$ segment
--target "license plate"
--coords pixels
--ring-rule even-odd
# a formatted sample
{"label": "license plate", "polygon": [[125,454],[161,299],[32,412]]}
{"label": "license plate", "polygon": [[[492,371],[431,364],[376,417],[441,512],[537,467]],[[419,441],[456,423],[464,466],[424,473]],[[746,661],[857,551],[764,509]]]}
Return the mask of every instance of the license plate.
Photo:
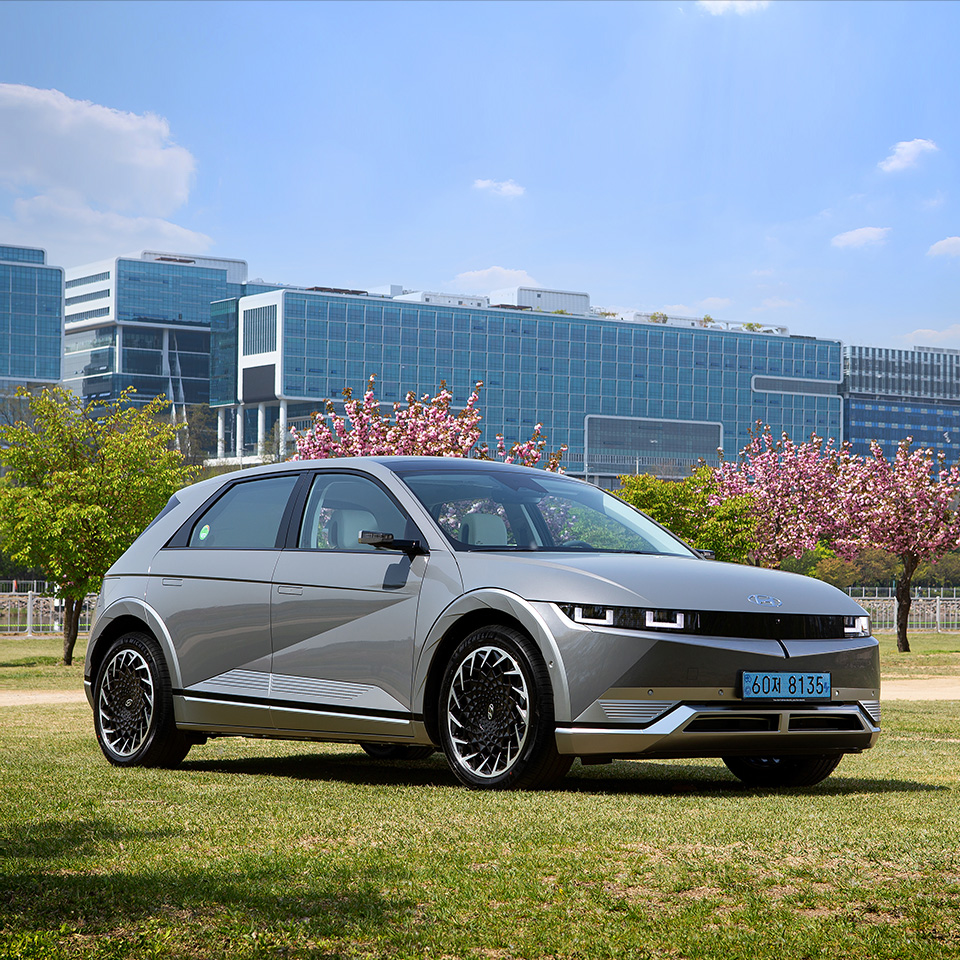
{"label": "license plate", "polygon": [[744,671],[742,675],[742,695],[744,699],[771,699],[814,700],[829,699],[831,694],[831,677],[829,673],[783,672],[748,672]]}

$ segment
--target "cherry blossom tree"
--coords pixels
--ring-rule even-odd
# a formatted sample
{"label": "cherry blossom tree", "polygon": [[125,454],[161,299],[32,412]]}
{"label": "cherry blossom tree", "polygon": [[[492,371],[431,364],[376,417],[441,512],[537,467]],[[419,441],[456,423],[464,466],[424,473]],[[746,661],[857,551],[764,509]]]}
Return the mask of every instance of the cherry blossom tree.
{"label": "cherry blossom tree", "polygon": [[845,558],[853,558],[869,547],[879,548],[897,556],[902,568],[896,583],[898,651],[908,652],[907,625],[911,603],[911,589],[914,574],[922,561],[934,561],[960,545],[960,514],[956,508],[960,490],[960,466],[945,467],[945,456],[928,448],[912,449],[912,437],[907,437],[899,446],[893,460],[888,460],[877,442],[871,443],[871,455],[864,458],[850,457],[838,462],[835,499],[838,510],[832,538],[838,553]]}
{"label": "cherry blossom tree", "polygon": [[[753,530],[754,547],[748,554],[748,561],[758,566],[779,567],[786,557],[798,557],[806,550],[812,550],[823,536],[833,532],[837,516],[834,493],[839,454],[831,440],[825,441],[814,434],[804,443],[794,443],[785,432],[776,442],[770,429],[758,423],[750,442],[742,451],[736,462],[722,462],[714,472],[716,491],[710,501],[715,505],[732,498],[745,498],[757,522]],[[850,460],[849,450],[842,448],[844,461]]]}
{"label": "cherry blossom tree", "polygon": [[558,472],[566,446],[552,452],[547,451],[541,423],[536,425],[529,440],[514,443],[508,448],[504,437],[498,433],[496,455],[491,457],[487,444],[479,444],[481,415],[477,406],[483,381],[478,381],[465,406],[455,413],[452,408],[453,396],[443,381],[437,395],[418,398],[412,391],[407,394],[405,403],[395,402],[392,406],[392,416],[384,416],[375,394],[375,377],[371,376],[362,399],[355,399],[349,387],[343,391],[344,415],[338,414],[332,401],[327,400],[325,413],[317,413],[312,427],[304,432],[293,431],[296,448],[295,460],[318,459],[331,457],[404,455],[411,456],[471,457],[535,466],[546,457],[545,470]]}

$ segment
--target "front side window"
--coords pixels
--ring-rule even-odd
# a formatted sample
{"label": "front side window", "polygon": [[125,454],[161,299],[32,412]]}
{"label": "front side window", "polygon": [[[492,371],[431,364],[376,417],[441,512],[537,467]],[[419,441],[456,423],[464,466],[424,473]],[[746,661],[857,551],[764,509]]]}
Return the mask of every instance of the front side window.
{"label": "front side window", "polygon": [[188,542],[189,547],[200,549],[274,549],[287,503],[298,479],[297,474],[240,482],[231,487],[208,508],[194,524]]}
{"label": "front side window", "polygon": [[616,497],[590,485],[552,474],[537,476],[524,471],[478,469],[474,472],[417,467],[398,471],[409,488],[430,513],[456,550],[514,550],[539,551],[645,553],[693,556],[692,551],[666,531]]}
{"label": "front side window", "polygon": [[389,496],[375,483],[358,475],[330,473],[317,475],[312,484],[303,517],[298,542],[299,549],[333,551],[375,551],[375,547],[358,543],[359,535],[365,531],[391,534],[397,539],[417,539],[420,535],[412,523]]}

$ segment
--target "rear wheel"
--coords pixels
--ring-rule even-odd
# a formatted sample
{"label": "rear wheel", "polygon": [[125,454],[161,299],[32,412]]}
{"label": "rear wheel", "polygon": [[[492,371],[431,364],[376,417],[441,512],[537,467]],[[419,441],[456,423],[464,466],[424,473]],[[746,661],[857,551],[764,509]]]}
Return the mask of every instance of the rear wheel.
{"label": "rear wheel", "polygon": [[548,670],[535,646],[524,634],[510,627],[495,625],[476,630],[462,641],[453,654],[444,673],[440,693],[440,739],[446,758],[457,778],[470,787],[482,789],[541,788],[555,783],[567,773],[574,758],[558,754],[555,741],[553,695]]}
{"label": "rear wheel", "polygon": [[830,775],[842,759],[842,755],[815,755],[811,756],[737,757],[724,757],[723,761],[730,771],[744,783],[750,786],[763,787],[797,787],[812,786],[821,782]]}
{"label": "rear wheel", "polygon": [[426,746],[390,743],[361,743],[360,745],[364,752],[374,759],[383,760],[394,760],[413,761],[426,759],[435,752],[434,746]]}
{"label": "rear wheel", "polygon": [[152,637],[135,631],[120,637],[109,648],[97,673],[94,688],[94,723],[97,740],[103,753],[113,765],[123,766],[174,767],[183,760],[191,746],[191,738],[175,726],[170,677],[162,653]]}

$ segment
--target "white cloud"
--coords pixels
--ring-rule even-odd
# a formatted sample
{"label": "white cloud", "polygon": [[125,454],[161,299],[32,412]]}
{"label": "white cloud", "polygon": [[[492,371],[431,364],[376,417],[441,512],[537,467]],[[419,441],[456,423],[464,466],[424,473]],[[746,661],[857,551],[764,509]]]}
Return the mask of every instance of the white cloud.
{"label": "white cloud", "polygon": [[497,196],[512,198],[522,196],[525,192],[525,188],[511,179],[504,181],[498,181],[487,179],[476,179],[473,184],[473,188],[484,191]]}
{"label": "white cloud", "polygon": [[935,195],[921,202],[921,207],[924,209],[935,209],[941,207],[946,201],[946,196],[942,191],[938,191]]}
{"label": "white cloud", "polygon": [[709,297],[700,301],[698,305],[701,309],[706,311],[713,310],[720,310],[731,305],[733,301],[729,298],[715,297]]}
{"label": "white cloud", "polygon": [[850,247],[857,248],[870,245],[879,245],[884,243],[891,228],[869,227],[863,227],[835,235],[830,242],[833,246],[841,248]]}
{"label": "white cloud", "polygon": [[798,306],[801,302],[798,300],[788,300],[777,297],[764,299],[759,307],[753,308],[755,312],[774,309],[779,309]]}
{"label": "white cloud", "polygon": [[721,15],[729,13],[733,13],[741,15],[760,11],[765,9],[770,5],[770,0],[697,0],[698,6],[713,15]]}
{"label": "white cloud", "polygon": [[151,246],[199,251],[211,246],[210,237],[180,227],[166,219],[188,200],[196,165],[190,152],[173,141],[168,121],[153,114],[138,115],[71,98],[58,90],[44,90],[24,85],[0,83],[0,203],[6,193],[10,215],[0,219],[4,234],[17,241],[47,247],[50,261],[68,266],[126,250]]}
{"label": "white cloud", "polygon": [[203,254],[214,243],[209,236],[186,229],[161,218],[142,216],[136,217],[126,216],[109,211],[104,212],[61,198],[40,196],[14,202],[12,219],[0,217],[0,235],[14,243],[44,246],[48,251],[48,261],[56,265],[71,266],[113,255],[147,249],[154,249]]}
{"label": "white cloud", "polygon": [[767,269],[755,269],[751,272],[751,276],[762,277],[774,276],[774,270],[769,268]]}
{"label": "white cloud", "polygon": [[671,304],[662,306],[661,311],[670,316],[687,317],[695,316],[697,312],[695,308],[684,304]]}
{"label": "white cloud", "polygon": [[922,153],[939,150],[933,141],[925,139],[915,139],[910,141],[901,141],[894,146],[891,155],[877,164],[884,172],[896,172],[914,166]]}
{"label": "white cloud", "polygon": [[484,294],[497,290],[520,286],[531,286],[538,287],[542,285],[532,277],[524,270],[503,268],[499,266],[492,266],[483,270],[468,271],[458,274],[451,283],[452,287],[462,290]]}
{"label": "white cloud", "polygon": [[933,244],[927,251],[927,256],[960,256],[960,236],[956,236],[946,238]]}
{"label": "white cloud", "polygon": [[954,324],[944,330],[918,329],[906,334],[899,338],[910,346],[923,345],[941,345],[948,344],[960,345],[960,324]]}

